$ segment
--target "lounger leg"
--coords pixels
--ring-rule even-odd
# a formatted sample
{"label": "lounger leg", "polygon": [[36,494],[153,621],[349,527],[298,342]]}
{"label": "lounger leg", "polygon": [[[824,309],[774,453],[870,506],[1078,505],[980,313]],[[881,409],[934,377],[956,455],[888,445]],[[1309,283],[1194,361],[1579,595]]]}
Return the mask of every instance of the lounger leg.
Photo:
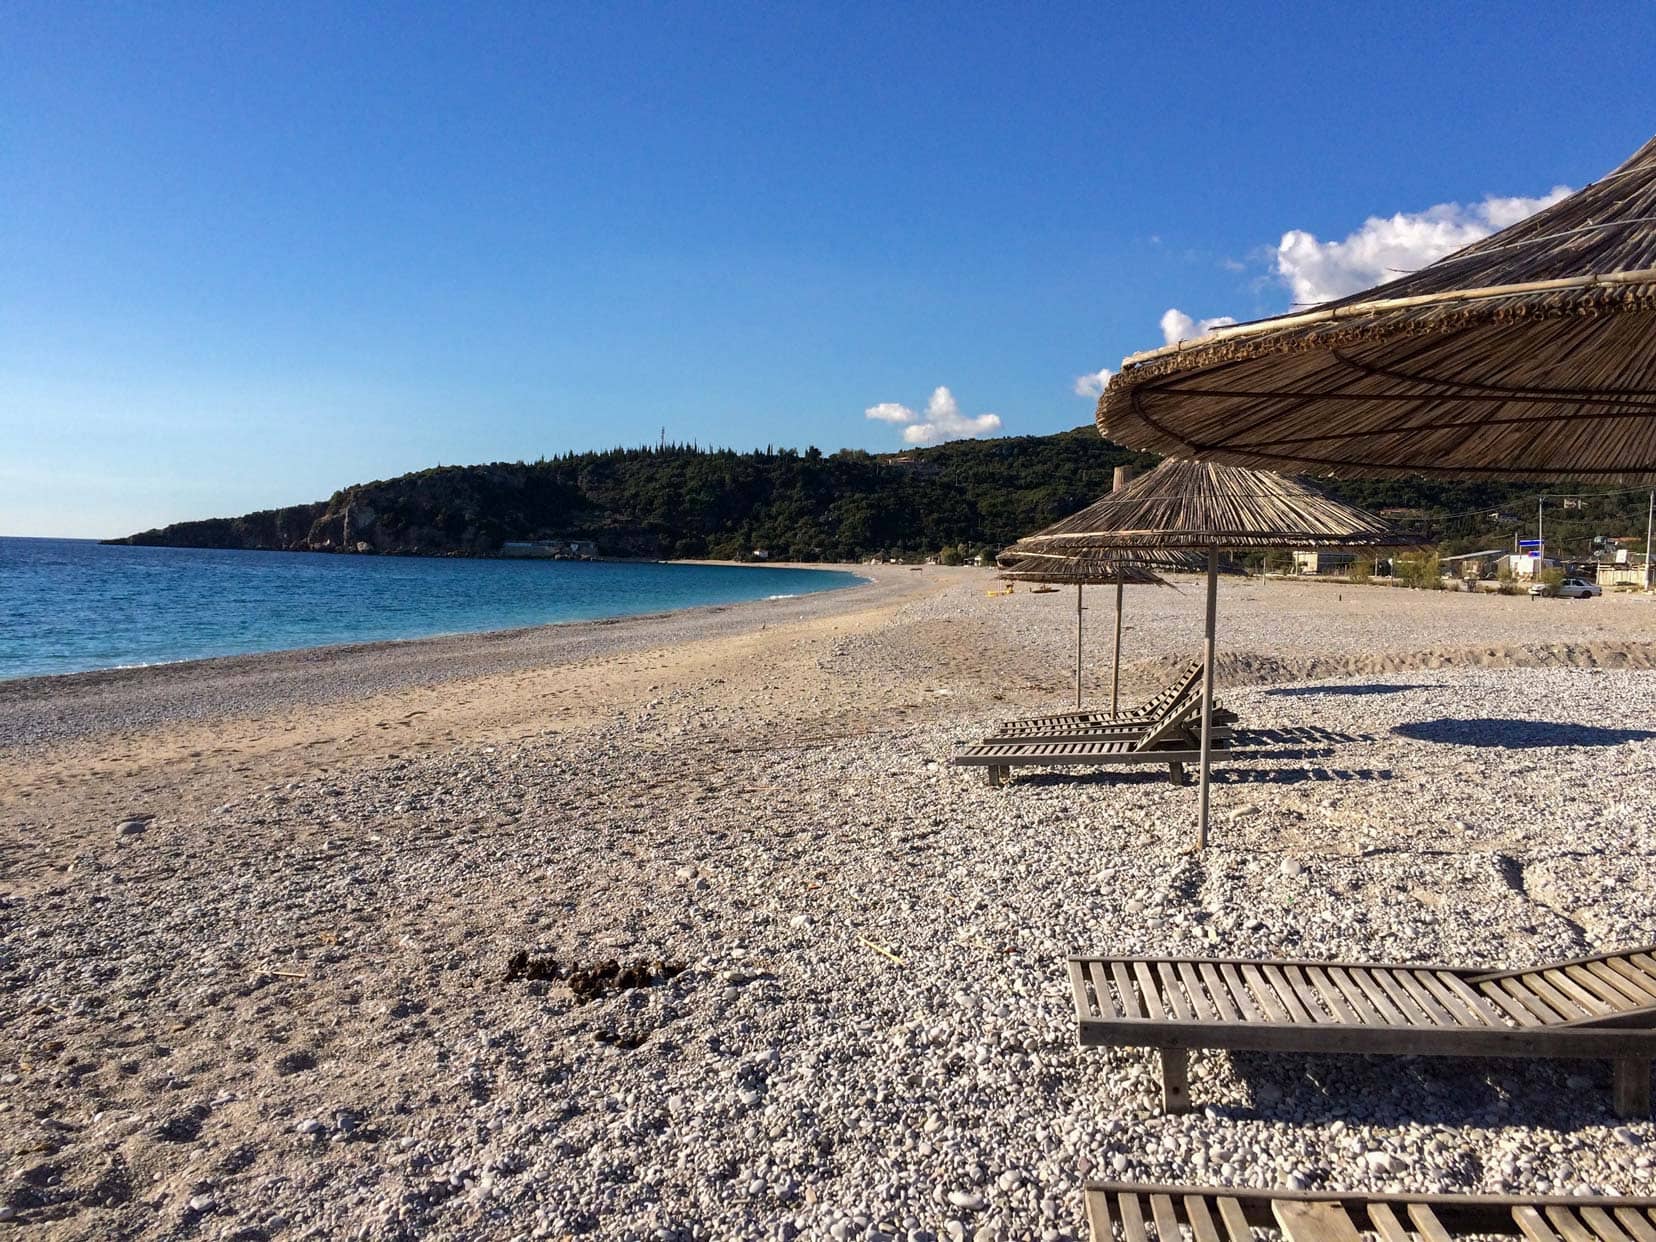
{"label": "lounger leg", "polygon": [[989,766],[985,768],[985,773],[988,785],[992,788],[998,788],[1001,784],[1001,769],[997,766]]}
{"label": "lounger leg", "polygon": [[1163,1089],[1163,1105],[1165,1113],[1176,1114],[1188,1112],[1190,1108],[1187,1068],[1187,1050],[1167,1048],[1159,1050]]}
{"label": "lounger leg", "polygon": [[1182,786],[1186,784],[1186,779],[1183,763],[1175,762],[1169,765],[1170,769],[1170,779],[1171,783],[1177,786]]}
{"label": "lounger leg", "polygon": [[1613,1088],[1614,1107],[1618,1116],[1625,1119],[1648,1120],[1651,1110],[1651,1061],[1643,1058],[1619,1058],[1614,1061]]}

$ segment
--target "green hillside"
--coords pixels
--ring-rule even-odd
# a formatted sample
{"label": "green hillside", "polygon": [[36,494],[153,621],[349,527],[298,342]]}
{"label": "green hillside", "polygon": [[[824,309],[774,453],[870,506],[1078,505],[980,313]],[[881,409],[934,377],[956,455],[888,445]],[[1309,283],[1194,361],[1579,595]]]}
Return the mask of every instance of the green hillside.
{"label": "green hillside", "polygon": [[[1090,426],[1059,434],[962,441],[896,454],[783,449],[748,452],[669,446],[571,454],[534,462],[436,468],[346,488],[324,501],[226,518],[182,523],[115,541],[151,545],[483,556],[496,555],[506,540],[591,539],[603,556],[746,558],[761,549],[773,559],[838,561],[934,555],[944,548],[998,548],[1083,506],[1109,490],[1115,465],[1150,466],[1156,459],[1104,441]],[[1333,481],[1320,484],[1334,496],[1376,511],[1395,510],[1443,540],[1443,554],[1511,545],[1514,533],[1534,534],[1537,488],[1523,484]],[[1593,536],[1632,536],[1643,542],[1647,496],[1640,492],[1594,495],[1569,508],[1561,498],[1546,502],[1549,548],[1571,557],[1587,557]]]}

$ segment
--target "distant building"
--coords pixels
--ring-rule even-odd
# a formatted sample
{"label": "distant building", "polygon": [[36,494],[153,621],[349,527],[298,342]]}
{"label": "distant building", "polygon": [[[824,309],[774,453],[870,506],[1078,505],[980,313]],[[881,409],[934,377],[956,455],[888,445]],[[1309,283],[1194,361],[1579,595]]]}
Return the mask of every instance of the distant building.
{"label": "distant building", "polygon": [[1349,550],[1324,550],[1298,551],[1293,552],[1295,573],[1313,575],[1344,572],[1357,560],[1357,555]]}
{"label": "distant building", "polygon": [[1643,554],[1630,554],[1627,549],[1618,549],[1616,561],[1599,562],[1596,572],[1596,583],[1602,587],[1620,586],[1625,585],[1643,588],[1646,583],[1646,566]]}
{"label": "distant building", "polygon": [[500,555],[507,558],[589,560],[598,558],[598,550],[593,540],[563,540],[507,541],[502,544]]}
{"label": "distant building", "polygon": [[770,553],[768,549],[764,548],[756,548],[752,550],[751,556],[755,560],[764,561],[770,559]]}
{"label": "distant building", "polygon": [[1503,567],[1515,578],[1532,578],[1545,570],[1558,567],[1558,562],[1551,558],[1542,558],[1529,554],[1509,554],[1502,555],[1496,566],[1497,574]]}
{"label": "distant building", "polygon": [[1452,573],[1467,579],[1481,579],[1495,576],[1501,563],[1509,554],[1499,548],[1440,558],[1440,566],[1445,574]]}

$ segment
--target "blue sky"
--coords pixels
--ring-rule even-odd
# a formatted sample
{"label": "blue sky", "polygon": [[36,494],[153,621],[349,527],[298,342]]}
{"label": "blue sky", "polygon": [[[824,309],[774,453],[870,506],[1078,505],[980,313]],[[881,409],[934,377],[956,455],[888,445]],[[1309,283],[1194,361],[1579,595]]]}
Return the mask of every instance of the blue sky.
{"label": "blue sky", "polygon": [[435,464],[521,458],[668,437],[724,445],[894,448],[926,435],[927,403],[946,385],[961,421],[994,412],[1002,434],[1045,433],[1088,421],[1076,378],[1162,341],[1164,313],[1249,318],[1285,310],[1295,295],[1277,247],[1290,229],[1316,236],[1299,252],[1348,273],[1373,251],[1365,220],[1409,213],[1380,240],[1408,246],[1434,204],[1454,204],[1445,227],[1476,226],[1488,196],[1536,197],[1601,175],[1656,130],[1647,83],[1656,80],[1656,7],[1630,4],[1376,6],[859,4],[81,5],[9,4],[0,28],[0,534],[100,535],[324,497],[338,486]]}

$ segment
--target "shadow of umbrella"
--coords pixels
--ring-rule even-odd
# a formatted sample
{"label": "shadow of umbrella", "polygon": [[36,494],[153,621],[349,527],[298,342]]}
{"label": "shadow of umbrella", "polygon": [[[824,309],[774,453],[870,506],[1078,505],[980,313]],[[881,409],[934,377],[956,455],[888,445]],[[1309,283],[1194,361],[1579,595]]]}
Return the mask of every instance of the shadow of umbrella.
{"label": "shadow of umbrella", "polygon": [[1399,684],[1366,683],[1357,685],[1288,687],[1268,689],[1263,692],[1267,696],[1298,697],[1327,696],[1359,696],[1393,694],[1414,690],[1436,688],[1439,683]]}
{"label": "shadow of umbrella", "polygon": [[1603,747],[1656,738],[1656,731],[1642,729],[1607,727],[1564,722],[1493,718],[1461,720],[1443,718],[1435,720],[1407,723],[1393,727],[1392,732],[1401,737],[1427,742],[1512,750],[1563,747]]}

